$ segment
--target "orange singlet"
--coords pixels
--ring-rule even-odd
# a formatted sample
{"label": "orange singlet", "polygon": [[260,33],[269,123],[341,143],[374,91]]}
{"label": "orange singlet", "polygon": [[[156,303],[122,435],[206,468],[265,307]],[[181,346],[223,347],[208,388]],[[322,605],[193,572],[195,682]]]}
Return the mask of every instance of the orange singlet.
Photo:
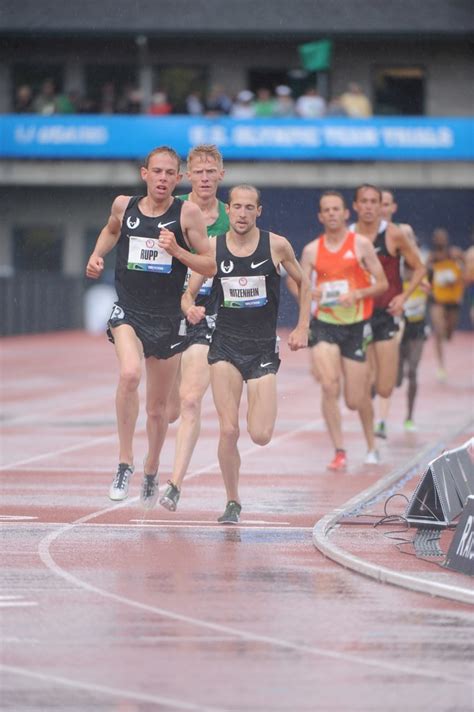
{"label": "orange singlet", "polygon": [[334,252],[327,248],[325,234],[319,238],[315,267],[317,278],[317,286],[322,289],[323,295],[316,308],[315,315],[318,320],[334,324],[353,324],[370,318],[373,310],[373,298],[363,298],[350,307],[342,306],[337,302],[340,296],[351,291],[368,287],[372,284],[370,275],[360,264],[356,256],[354,232],[348,232],[344,241],[338,250]]}

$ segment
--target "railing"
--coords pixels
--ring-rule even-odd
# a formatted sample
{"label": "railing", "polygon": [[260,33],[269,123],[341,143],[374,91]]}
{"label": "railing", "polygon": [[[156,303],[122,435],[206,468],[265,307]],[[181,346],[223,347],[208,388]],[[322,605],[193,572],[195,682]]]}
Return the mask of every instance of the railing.
{"label": "railing", "polygon": [[60,274],[44,272],[21,272],[9,277],[0,277],[0,302],[2,306],[0,314],[0,336],[17,334],[34,333],[82,328],[84,323],[83,313],[84,309],[83,304],[85,281],[82,277],[70,277]]}

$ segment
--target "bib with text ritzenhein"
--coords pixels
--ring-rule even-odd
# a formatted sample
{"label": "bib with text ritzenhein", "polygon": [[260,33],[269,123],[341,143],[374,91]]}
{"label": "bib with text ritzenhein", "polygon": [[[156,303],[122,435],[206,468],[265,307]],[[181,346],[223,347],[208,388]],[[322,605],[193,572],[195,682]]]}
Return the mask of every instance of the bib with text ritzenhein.
{"label": "bib with text ritzenhein", "polygon": [[246,308],[261,307],[268,303],[267,297],[265,275],[260,276],[236,277],[227,277],[221,278],[221,282],[224,296],[224,307],[237,308]]}

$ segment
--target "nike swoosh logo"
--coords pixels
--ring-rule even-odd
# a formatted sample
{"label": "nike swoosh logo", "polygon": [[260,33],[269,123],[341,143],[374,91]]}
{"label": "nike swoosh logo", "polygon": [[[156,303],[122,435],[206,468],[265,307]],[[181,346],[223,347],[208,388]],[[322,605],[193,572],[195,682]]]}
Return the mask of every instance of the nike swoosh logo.
{"label": "nike swoosh logo", "polygon": [[167,226],[176,222],[176,220],[175,220],[162,224],[160,221],[158,224],[158,228],[165,228]]}
{"label": "nike swoosh logo", "polygon": [[265,363],[261,363],[260,366],[262,368],[264,368],[270,365],[272,365],[272,362],[267,362]]}
{"label": "nike swoosh logo", "polygon": [[178,342],[174,344],[170,345],[170,349],[172,349],[182,344],[181,340],[180,342]]}
{"label": "nike swoosh logo", "polygon": [[251,268],[254,269],[258,268],[260,266],[269,260],[268,259],[268,258],[260,262],[256,263],[252,262],[251,264]]}

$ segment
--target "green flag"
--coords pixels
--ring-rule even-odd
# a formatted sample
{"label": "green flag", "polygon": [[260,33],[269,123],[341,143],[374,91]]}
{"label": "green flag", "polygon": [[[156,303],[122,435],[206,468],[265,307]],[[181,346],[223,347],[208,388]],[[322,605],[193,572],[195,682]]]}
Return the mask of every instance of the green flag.
{"label": "green flag", "polygon": [[327,70],[330,66],[331,59],[332,43],[330,40],[322,40],[300,45],[298,48],[302,65],[306,70],[315,71]]}

